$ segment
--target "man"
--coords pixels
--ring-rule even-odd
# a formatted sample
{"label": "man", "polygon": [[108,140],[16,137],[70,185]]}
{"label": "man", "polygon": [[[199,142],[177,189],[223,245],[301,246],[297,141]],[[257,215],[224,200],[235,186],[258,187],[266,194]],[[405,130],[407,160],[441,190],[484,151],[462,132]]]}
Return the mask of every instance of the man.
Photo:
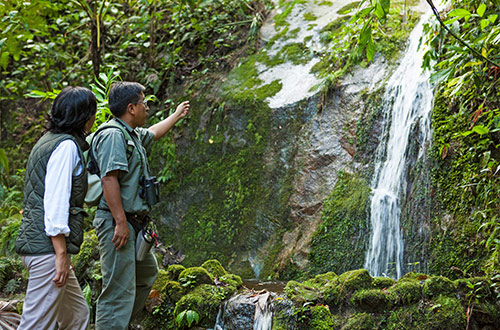
{"label": "man", "polygon": [[[101,257],[102,291],[97,301],[96,322],[96,330],[126,329],[131,321],[142,309],[158,273],[158,268],[155,256],[151,251],[141,262],[135,259],[135,246],[137,235],[137,225],[144,225],[151,207],[146,200],[141,197],[141,177],[149,177],[149,168],[146,155],[150,150],[153,142],[164,136],[178,121],[186,116],[189,111],[189,102],[185,101],[177,106],[176,110],[171,116],[147,129],[141,128],[146,122],[149,108],[144,98],[144,85],[132,82],[121,82],[112,84],[109,95],[109,107],[115,118],[110,121],[116,126],[121,124],[121,128],[112,128],[103,130],[97,133],[92,142],[93,151],[99,168],[103,193],[94,221],[94,226],[98,237]],[[128,138],[124,130],[129,134]]]}

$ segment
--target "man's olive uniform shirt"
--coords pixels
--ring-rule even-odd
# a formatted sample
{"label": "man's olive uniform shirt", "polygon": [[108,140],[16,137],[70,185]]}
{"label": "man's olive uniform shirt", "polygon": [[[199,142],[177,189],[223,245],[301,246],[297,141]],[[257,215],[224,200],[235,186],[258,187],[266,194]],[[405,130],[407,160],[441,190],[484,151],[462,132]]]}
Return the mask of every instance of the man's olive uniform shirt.
{"label": "man's olive uniform shirt", "polygon": [[[118,180],[120,185],[120,191],[123,208],[126,213],[132,213],[139,214],[149,212],[150,208],[144,199],[139,196],[140,184],[140,178],[144,173],[143,166],[143,160],[149,174],[149,168],[147,157],[154,141],[154,132],[140,127],[133,129],[123,121],[117,118],[111,119],[116,121],[124,127],[135,142],[128,140],[120,128],[105,129],[96,136],[92,144],[102,178],[108,173],[115,170],[119,170]],[[109,207],[103,195],[99,204],[99,209],[109,210]],[[141,159],[137,151],[141,152],[141,154],[144,160]],[[135,150],[137,146],[140,150]]]}

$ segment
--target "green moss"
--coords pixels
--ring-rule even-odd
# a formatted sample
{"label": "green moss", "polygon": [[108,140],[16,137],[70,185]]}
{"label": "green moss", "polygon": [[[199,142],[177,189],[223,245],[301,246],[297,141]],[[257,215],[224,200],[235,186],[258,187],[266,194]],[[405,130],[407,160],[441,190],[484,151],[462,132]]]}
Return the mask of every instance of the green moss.
{"label": "green moss", "polygon": [[321,217],[321,223],[312,239],[310,256],[310,270],[312,274],[322,273],[332,270],[338,273],[357,267],[362,267],[369,233],[367,227],[367,205],[371,189],[365,180],[357,175],[339,172],[337,184],[324,202]]}
{"label": "green moss", "polygon": [[377,277],[373,278],[373,287],[377,289],[381,289],[388,288],[395,284],[396,282],[394,279],[386,277]]}
{"label": "green moss", "polygon": [[287,2],[282,6],[282,12],[274,17],[275,28],[277,29],[282,26],[289,25],[286,21],[287,17],[289,16],[296,4],[301,4],[307,2],[304,0],[295,0]]}
{"label": "green moss", "polygon": [[160,291],[170,279],[167,271],[163,269],[161,269],[158,271],[158,275],[153,285],[152,290],[155,290]]}
{"label": "green moss", "polygon": [[285,61],[291,62],[295,65],[301,65],[308,63],[312,58],[312,54],[310,50],[302,43],[292,43],[284,46],[280,49],[277,55]]}
{"label": "green moss", "polygon": [[487,277],[477,277],[473,278],[468,278],[458,279],[452,282],[456,288],[459,294],[464,297],[471,294],[485,298],[491,297],[492,293],[491,289],[493,285],[492,281]]}
{"label": "green moss", "polygon": [[329,309],[325,306],[315,306],[311,308],[312,313],[311,318],[309,322],[309,329],[314,330],[329,330],[334,329],[335,325],[333,317]]}
{"label": "green moss", "polygon": [[424,281],[423,286],[423,292],[426,297],[432,297],[436,296],[443,295],[447,296],[456,294],[456,288],[451,280],[445,277],[439,276],[434,276]]}
{"label": "green moss", "polygon": [[395,285],[388,289],[388,291],[395,294],[396,296],[395,302],[398,304],[410,304],[418,302],[422,299],[422,285],[417,281],[404,280],[406,281],[398,281]]}
{"label": "green moss", "polygon": [[191,287],[202,284],[212,284],[214,279],[208,272],[205,268],[199,267],[191,267],[182,271],[179,276],[179,282],[183,283],[187,287]]}
{"label": "green moss", "polygon": [[364,289],[368,289],[372,287],[372,283],[373,279],[369,273],[366,269],[355,270],[346,272],[340,275],[338,279],[341,287],[347,290],[353,291]]}
{"label": "green moss", "polygon": [[220,277],[219,280],[224,283],[234,287],[235,289],[238,288],[242,286],[243,282],[240,276],[233,274],[227,274]]}
{"label": "green moss", "polygon": [[160,293],[162,297],[162,298],[167,299],[172,302],[174,303],[181,299],[185,292],[179,282],[173,281],[167,281],[161,289]]}
{"label": "green moss", "polygon": [[357,307],[364,311],[369,312],[381,312],[391,307],[393,302],[395,299],[395,295],[378,289],[369,289],[367,290],[360,290],[355,292],[351,300]]}
{"label": "green moss", "polygon": [[337,284],[338,282],[338,276],[333,272],[330,272],[326,273],[317,275],[312,279],[310,279],[304,282],[304,284],[312,286],[319,289],[324,286],[328,284]]}
{"label": "green moss", "polygon": [[206,269],[212,277],[220,277],[226,275],[227,273],[226,271],[219,261],[215,259],[211,259],[204,262],[201,266],[202,267]]}
{"label": "green moss", "polygon": [[304,14],[304,20],[307,21],[315,21],[317,18],[313,13],[307,12],[305,13]]}
{"label": "green moss", "polygon": [[350,316],[347,322],[342,328],[342,330],[364,330],[377,329],[376,321],[373,316],[367,313],[355,313]]}
{"label": "green moss", "polygon": [[288,298],[295,302],[297,305],[301,305],[307,302],[314,302],[318,301],[321,297],[320,292],[316,288],[312,287],[306,285],[292,280],[287,283],[284,290]]}
{"label": "green moss", "polygon": [[99,259],[99,248],[98,239],[95,233],[95,230],[91,230],[86,232],[85,231],[83,243],[80,248],[80,252],[76,255],[72,257],[72,261],[75,274],[77,278],[81,281],[90,281],[93,275],[100,272]]}
{"label": "green moss", "polygon": [[176,281],[178,281],[180,273],[186,269],[185,267],[179,264],[168,265],[167,271],[169,280]]}
{"label": "green moss", "polygon": [[175,318],[183,311],[188,310],[192,310],[198,313],[199,317],[199,321],[198,326],[205,327],[213,327],[215,323],[221,301],[226,297],[222,289],[218,288],[214,285],[202,284],[180,299],[176,304],[173,314]]}

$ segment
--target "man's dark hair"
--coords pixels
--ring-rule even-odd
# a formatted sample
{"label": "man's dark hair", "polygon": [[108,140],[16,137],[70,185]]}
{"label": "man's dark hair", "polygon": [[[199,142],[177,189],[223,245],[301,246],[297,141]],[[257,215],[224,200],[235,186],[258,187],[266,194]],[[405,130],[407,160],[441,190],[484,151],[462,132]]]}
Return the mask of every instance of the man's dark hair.
{"label": "man's dark hair", "polygon": [[85,137],[85,125],[92,117],[96,113],[97,107],[97,102],[95,94],[87,88],[81,87],[66,87],[58,94],[54,101],[50,110],[48,121],[48,130],[54,133],[66,133],[71,135]]}
{"label": "man's dark hair", "polygon": [[134,82],[118,82],[112,84],[110,89],[109,96],[109,107],[112,114],[116,117],[121,117],[126,111],[128,104],[134,104],[139,102],[141,94],[144,92],[145,88],[144,86],[138,83]]}

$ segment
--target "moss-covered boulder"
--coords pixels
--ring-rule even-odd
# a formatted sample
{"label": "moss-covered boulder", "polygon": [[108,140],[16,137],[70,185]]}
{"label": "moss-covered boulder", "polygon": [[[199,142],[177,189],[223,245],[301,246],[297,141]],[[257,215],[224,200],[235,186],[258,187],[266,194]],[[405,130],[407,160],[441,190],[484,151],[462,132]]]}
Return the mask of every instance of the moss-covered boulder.
{"label": "moss-covered boulder", "polygon": [[283,330],[296,329],[297,325],[297,314],[294,308],[294,303],[290,300],[283,297],[278,297],[274,302],[274,309],[272,325],[272,330]]}
{"label": "moss-covered boulder", "polygon": [[485,277],[477,277],[473,278],[456,279],[453,283],[455,287],[456,287],[457,291],[460,296],[465,297],[472,294],[477,296],[486,297],[491,297],[492,293],[491,290],[492,282],[489,278]]}
{"label": "moss-covered boulder", "polygon": [[326,273],[317,275],[312,279],[310,279],[304,282],[304,284],[312,286],[318,288],[320,288],[328,284],[334,284],[338,283],[338,276],[333,272],[330,272]]}
{"label": "moss-covered boulder", "polygon": [[160,292],[163,299],[167,299],[175,303],[176,302],[180,300],[185,292],[185,291],[179,282],[173,281],[167,281],[161,289]]}
{"label": "moss-covered boulder", "polygon": [[168,280],[169,282],[169,278],[167,270],[161,269],[158,271],[158,275],[153,285],[152,290],[155,290],[160,291],[165,285]]}
{"label": "moss-covered boulder", "polygon": [[344,330],[366,330],[377,329],[377,325],[376,320],[371,314],[365,313],[355,313],[350,316],[345,325],[343,325],[341,329]]}
{"label": "moss-covered boulder", "polygon": [[169,280],[173,281],[177,281],[179,280],[179,276],[183,270],[184,271],[186,269],[185,267],[179,264],[168,265],[167,271],[169,279]]}
{"label": "moss-covered boulder", "polygon": [[221,276],[219,279],[219,281],[230,286],[232,286],[235,288],[239,288],[242,286],[243,282],[240,276],[233,274],[228,274]]}
{"label": "moss-covered boulder", "polygon": [[312,316],[311,314],[311,319],[309,323],[309,329],[314,330],[333,330],[336,326],[333,317],[329,309],[326,306],[321,305],[315,306],[311,308]]}
{"label": "moss-covered boulder", "polygon": [[355,270],[346,272],[339,276],[338,278],[341,289],[350,291],[352,292],[363,289],[369,289],[372,287],[373,279],[369,273],[366,269]]}
{"label": "moss-covered boulder", "polygon": [[387,290],[395,295],[395,303],[400,305],[409,304],[415,303],[423,299],[422,292],[422,286],[419,282],[415,281],[400,281]]}
{"label": "moss-covered boulder", "polygon": [[381,289],[369,289],[367,290],[360,290],[355,292],[351,300],[357,307],[363,311],[370,312],[381,312],[391,307],[395,299],[395,294],[391,294],[390,292],[379,290]]}
{"label": "moss-covered boulder", "polygon": [[219,261],[215,259],[211,259],[204,262],[201,266],[201,267],[205,268],[208,272],[210,274],[214,277],[218,278],[227,274],[226,270],[223,267]]}
{"label": "moss-covered boulder", "polygon": [[72,257],[72,262],[74,270],[76,276],[81,282],[90,281],[94,274],[100,273],[99,256],[99,242],[94,230],[92,230],[85,232],[83,242],[80,249],[80,252]]}
{"label": "moss-covered boulder", "polygon": [[219,308],[221,302],[226,296],[222,294],[224,290],[213,285],[206,284],[202,284],[182,297],[176,304],[173,314],[174,318],[184,311],[190,310],[196,312],[199,317],[198,325],[204,327],[212,328],[214,327]]}
{"label": "moss-covered boulder", "polygon": [[373,287],[376,289],[381,289],[388,288],[395,284],[396,282],[394,279],[386,277],[377,277],[373,278]]}
{"label": "moss-covered boulder", "polygon": [[297,305],[301,305],[307,302],[317,302],[322,300],[322,296],[319,290],[311,286],[308,286],[304,284],[300,283],[296,281],[289,281],[286,286],[284,290],[288,298],[292,300]]}
{"label": "moss-covered boulder", "polygon": [[452,281],[445,277],[439,276],[434,276],[429,278],[423,282],[423,292],[426,297],[432,297],[441,295],[456,296],[456,287]]}
{"label": "moss-covered boulder", "polygon": [[208,272],[205,268],[199,267],[190,267],[182,271],[179,275],[179,282],[187,288],[192,288],[198,285],[203,284],[214,284],[214,279]]}

